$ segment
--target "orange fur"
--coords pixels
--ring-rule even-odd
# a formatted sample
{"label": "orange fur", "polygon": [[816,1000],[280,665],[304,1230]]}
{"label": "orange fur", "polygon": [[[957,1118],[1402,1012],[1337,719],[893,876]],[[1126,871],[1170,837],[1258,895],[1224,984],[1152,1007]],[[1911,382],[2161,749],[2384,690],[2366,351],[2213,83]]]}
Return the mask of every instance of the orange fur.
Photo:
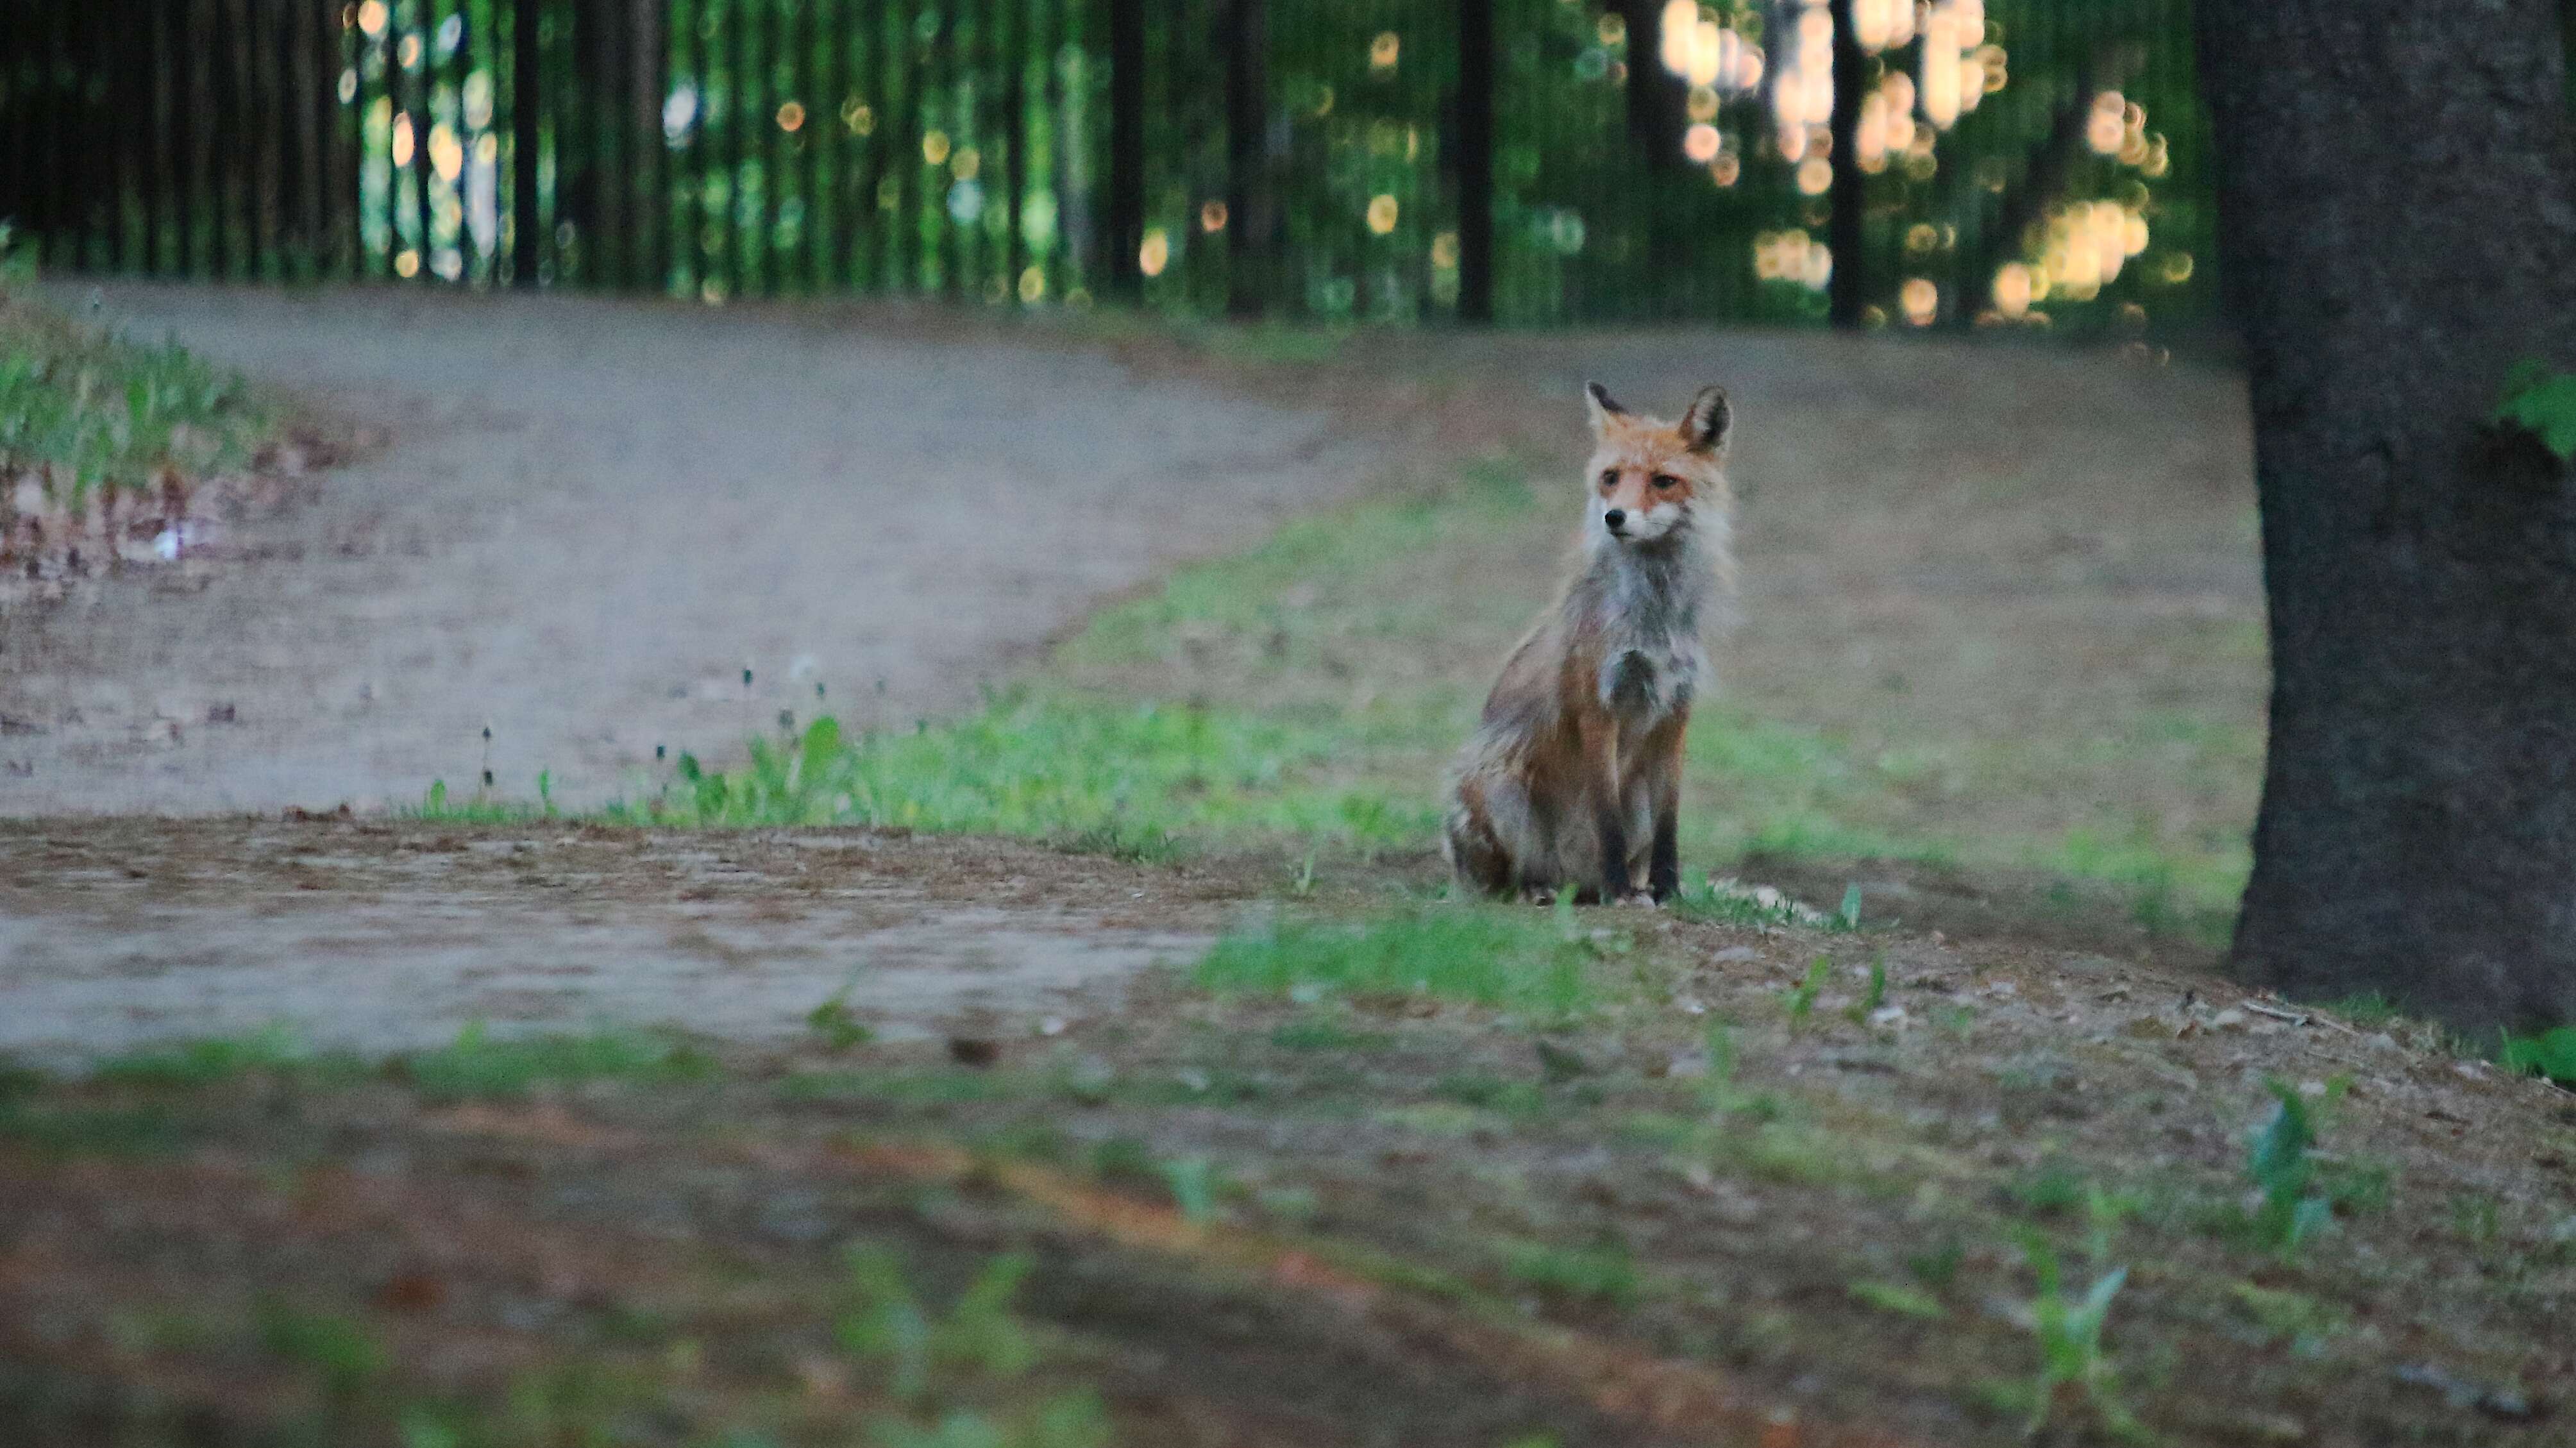
{"label": "orange fur", "polygon": [[1677,424],[1626,413],[1596,386],[1589,390],[1597,447],[1588,465],[1586,519],[1576,568],[1561,593],[1507,660],[1455,772],[1444,849],[1462,882],[1491,893],[1547,893],[1572,884],[1581,898],[1626,900],[1642,874],[1657,901],[1678,888],[1677,817],[1683,742],[1692,701],[1708,686],[1703,634],[1722,621],[1731,595],[1730,492],[1723,467],[1731,415],[1722,390],[1706,388]]}

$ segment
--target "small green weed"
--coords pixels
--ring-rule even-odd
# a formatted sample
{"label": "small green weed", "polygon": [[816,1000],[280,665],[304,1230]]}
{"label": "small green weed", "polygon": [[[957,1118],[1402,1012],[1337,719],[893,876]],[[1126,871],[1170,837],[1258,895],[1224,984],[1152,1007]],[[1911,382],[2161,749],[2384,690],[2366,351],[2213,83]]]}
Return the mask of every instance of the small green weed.
{"label": "small green weed", "polygon": [[2108,1269],[2078,1296],[2062,1290],[2062,1269],[2054,1250],[2035,1232],[2023,1233],[2024,1260],[2036,1278],[2037,1295],[2021,1310],[2042,1359],[2037,1377],[2021,1391],[1998,1396],[2027,1398],[2024,1437],[2036,1437],[2049,1423],[2061,1393],[2070,1390],[2086,1402],[2109,1435],[2125,1442],[2145,1442],[2150,1435],[2119,1399],[2117,1371],[2104,1349],[2103,1338],[2109,1310],[2127,1278],[2126,1267]]}
{"label": "small green weed", "polygon": [[1221,938],[1193,971],[1196,984],[1219,993],[1273,993],[1308,1002],[1341,996],[1418,997],[1508,1008],[1555,1019],[1579,1014],[1596,1000],[1589,965],[1596,951],[1588,935],[1571,938],[1557,922],[1529,911],[1482,904],[1428,906],[1364,922],[1344,923],[1289,919]]}
{"label": "small green weed", "polygon": [[1787,1011],[1789,1023],[1793,1030],[1803,1027],[1811,1015],[1818,995],[1830,976],[1831,964],[1829,957],[1819,955],[1812,963],[1802,980],[1787,991]]}
{"label": "small green weed", "polygon": [[1846,1011],[1847,1018],[1855,1024],[1865,1024],[1885,1003],[1888,982],[1884,951],[1874,953],[1869,965],[1868,985],[1864,993]]}
{"label": "small green weed", "polygon": [[[2251,1138],[2246,1173],[2261,1193],[2261,1204],[2249,1223],[2259,1244],[2288,1260],[2303,1242],[2331,1227],[2334,1207],[2328,1195],[2316,1190],[2319,1168],[2313,1154],[2318,1137],[2315,1112],[2298,1085],[2272,1076],[2265,1083],[2276,1103],[2268,1120]],[[2344,1082],[2340,1077],[2326,1091],[2328,1101],[2339,1095]]]}
{"label": "small green weed", "polygon": [[881,1249],[858,1248],[848,1255],[852,1304],[835,1322],[835,1337],[844,1351],[880,1374],[886,1393],[902,1405],[901,1411],[877,1414],[867,1423],[872,1440],[883,1448],[1107,1448],[1112,1428],[1098,1395],[1081,1390],[1039,1396],[1022,1384],[1043,1358],[1037,1339],[1012,1311],[1013,1300],[1034,1263],[1027,1255],[1013,1254],[991,1260],[944,1314],[935,1310],[914,1293],[894,1255]]}
{"label": "small green weed", "polygon": [[396,1068],[424,1094],[435,1099],[517,1096],[538,1085],[613,1078],[660,1083],[700,1080],[714,1073],[714,1061],[687,1045],[653,1034],[612,1031],[583,1035],[554,1034],[515,1038],[493,1038],[479,1021],[464,1028],[452,1045],[399,1059]]}
{"label": "small green weed", "polygon": [[807,1030],[830,1051],[844,1051],[874,1041],[874,1030],[850,1010],[845,989],[817,1005],[806,1017]]}

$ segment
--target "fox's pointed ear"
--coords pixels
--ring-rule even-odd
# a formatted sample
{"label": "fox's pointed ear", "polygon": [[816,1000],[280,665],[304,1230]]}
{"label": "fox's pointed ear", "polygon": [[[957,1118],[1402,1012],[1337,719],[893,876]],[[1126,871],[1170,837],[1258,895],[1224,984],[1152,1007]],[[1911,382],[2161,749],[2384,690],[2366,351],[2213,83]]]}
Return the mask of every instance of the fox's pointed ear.
{"label": "fox's pointed ear", "polygon": [[1596,381],[1588,381],[1585,385],[1587,412],[1596,436],[1603,432],[1611,418],[1625,416],[1627,411]]}
{"label": "fox's pointed ear", "polygon": [[1725,453],[1731,432],[1732,420],[1728,395],[1722,387],[1711,385],[1702,389],[1694,399],[1678,428],[1692,449],[1721,454]]}

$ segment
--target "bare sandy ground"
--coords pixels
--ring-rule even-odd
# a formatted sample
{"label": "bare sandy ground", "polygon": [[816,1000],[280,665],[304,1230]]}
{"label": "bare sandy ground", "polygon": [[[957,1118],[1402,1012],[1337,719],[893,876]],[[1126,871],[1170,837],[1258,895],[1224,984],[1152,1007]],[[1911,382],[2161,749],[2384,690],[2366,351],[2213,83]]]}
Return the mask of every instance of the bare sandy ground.
{"label": "bare sandy ground", "polygon": [[[2133,666],[2257,614],[2244,494],[2242,390],[2226,375],[2147,372],[2100,357],[1766,333],[1372,338],[1366,361],[1267,397],[1207,380],[1263,375],[1063,336],[1016,342],[975,320],[700,309],[591,299],[111,288],[101,314],[147,337],[161,332],[386,432],[388,445],[232,540],[248,556],[85,585],[63,604],[0,614],[0,1051],[56,1060],[157,1039],[289,1024],[314,1044],[386,1051],[440,1042],[474,1019],[515,1030],[668,1023],[751,1043],[790,1038],[834,994],[887,1034],[1022,1032],[1106,1008],[1149,961],[1186,958],[1276,879],[1174,875],[997,842],[591,832],[556,824],[473,831],[382,820],[439,778],[470,790],[488,751],[500,793],[584,805],[644,779],[659,747],[724,757],[786,710],[880,724],[959,709],[1098,602],[1369,482],[1535,438],[1575,445],[1583,376],[1654,408],[1718,378],[1740,399],[1750,608],[1765,622],[1731,646],[1735,693],[1766,716],[1870,720],[1887,713],[1889,658],[1909,661],[1901,734],[1971,729],[2003,699],[2020,709],[2128,714],[2167,672]],[[1505,551],[1474,565],[1542,582],[1548,559]],[[279,812],[347,804],[356,821],[298,824]]]}
{"label": "bare sandy ground", "polygon": [[[0,816],[412,805],[436,778],[469,789],[489,756],[501,792],[529,798],[540,770],[569,805],[608,799],[665,749],[725,755],[785,709],[896,723],[957,708],[1089,605],[1187,558],[1255,541],[1287,511],[1331,495],[1365,467],[1367,450],[1336,435],[1331,420],[1047,350],[650,303],[361,291],[312,294],[115,286],[95,315],[143,339],[165,335],[390,434],[379,456],[321,479],[306,502],[242,533],[249,561],[82,589],[62,606],[0,611]],[[89,311],[85,287],[60,296]]]}
{"label": "bare sandy ground", "polygon": [[144,1042],[285,1028],[308,1044],[379,1053],[439,1046],[476,1021],[498,1032],[668,1026],[727,1040],[773,1045],[802,1035],[816,1006],[837,998],[882,1040],[953,1031],[983,1038],[1031,1038],[1117,1006],[1123,982],[1156,960],[1189,960],[1219,926],[1241,884],[1207,873],[1139,869],[1008,842],[901,837],[859,831],[667,834],[554,825],[468,828],[386,821],[63,819],[0,829],[0,1056],[62,1065]]}

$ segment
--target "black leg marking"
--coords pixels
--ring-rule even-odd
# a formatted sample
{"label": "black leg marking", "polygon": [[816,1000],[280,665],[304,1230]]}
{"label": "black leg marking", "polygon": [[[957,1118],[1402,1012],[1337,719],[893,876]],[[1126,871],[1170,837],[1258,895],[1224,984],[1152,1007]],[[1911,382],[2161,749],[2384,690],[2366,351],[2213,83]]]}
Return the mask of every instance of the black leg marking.
{"label": "black leg marking", "polygon": [[1679,883],[1677,837],[1677,809],[1668,807],[1659,811],[1656,819],[1649,869],[1649,892],[1658,903],[1667,901],[1678,893]]}
{"label": "black leg marking", "polygon": [[1603,886],[1603,902],[1616,904],[1633,894],[1625,822],[1617,810],[1605,809],[1598,814],[1599,842],[1602,854]]}

